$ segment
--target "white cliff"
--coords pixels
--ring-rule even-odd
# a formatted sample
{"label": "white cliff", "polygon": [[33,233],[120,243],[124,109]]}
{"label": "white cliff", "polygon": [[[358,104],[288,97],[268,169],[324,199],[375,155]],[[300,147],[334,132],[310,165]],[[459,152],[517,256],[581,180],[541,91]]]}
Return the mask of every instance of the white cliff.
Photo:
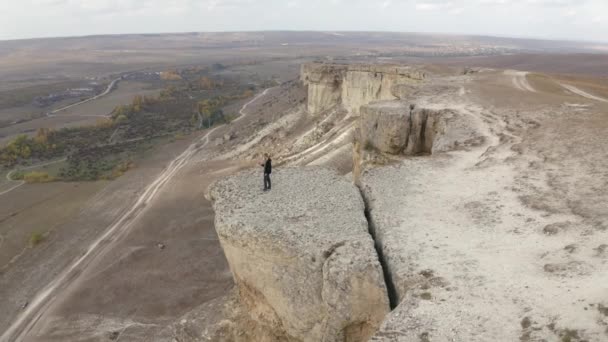
{"label": "white cliff", "polygon": [[412,67],[391,65],[374,65],[354,64],[350,65],[334,64],[310,63],[302,65],[301,72],[301,81],[308,86],[308,111],[314,115],[333,107],[339,105],[355,116],[359,115],[360,107],[374,101],[398,99],[403,91],[396,92],[394,86],[420,83],[425,77],[424,73]]}

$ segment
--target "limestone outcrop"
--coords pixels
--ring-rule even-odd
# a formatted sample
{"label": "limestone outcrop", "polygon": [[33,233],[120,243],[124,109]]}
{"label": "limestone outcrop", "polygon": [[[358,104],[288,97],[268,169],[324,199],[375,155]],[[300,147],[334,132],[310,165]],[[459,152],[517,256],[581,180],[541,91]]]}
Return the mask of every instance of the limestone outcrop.
{"label": "limestone outcrop", "polygon": [[[389,311],[389,302],[382,270],[364,214],[364,204],[357,188],[350,182],[332,170],[316,168],[282,168],[273,175],[273,189],[269,192],[262,192],[259,172],[243,172],[220,181],[211,186],[208,196],[214,201],[215,226],[238,289],[240,303],[246,307],[252,320],[271,333],[274,338],[268,341],[368,341]],[[258,341],[264,338],[252,336]]]}
{"label": "limestone outcrop", "polygon": [[[317,114],[334,106],[340,105],[351,114],[357,116],[361,107],[373,101],[398,99],[405,95],[405,85],[418,83],[425,78],[424,73],[412,67],[395,65],[334,64],[314,63],[301,65],[301,81],[308,86],[308,110],[312,115]],[[399,85],[398,93],[394,92]]]}
{"label": "limestone outcrop", "polygon": [[357,185],[363,171],[370,167],[397,162],[404,156],[428,155],[432,154],[458,150],[466,150],[479,145],[485,141],[485,137],[481,133],[477,123],[470,116],[458,110],[425,104],[421,106],[409,101],[397,100],[374,102],[361,108],[361,115],[358,120],[359,126],[353,137],[353,176]]}
{"label": "limestone outcrop", "polygon": [[377,152],[395,155],[407,155],[430,154],[434,152],[444,152],[470,146],[478,143],[481,137],[474,129],[474,124],[464,115],[455,110],[447,109],[435,109],[420,107],[412,102],[400,100],[393,101],[378,101],[361,107],[361,115],[359,121],[360,128],[356,137],[359,146],[369,152]]}
{"label": "limestone outcrop", "polygon": [[308,111],[312,114],[317,114],[327,109],[334,107],[340,103],[342,90],[342,84],[347,70],[346,66],[329,64],[312,63],[310,64],[302,64],[301,69],[300,78],[303,83],[308,86],[307,107]]}
{"label": "limestone outcrop", "polygon": [[360,125],[360,139],[365,149],[376,149],[383,152],[394,154],[401,154],[407,146],[409,135],[411,128],[411,114],[412,110],[407,102],[393,101],[387,101],[385,102],[378,102],[367,106],[363,106],[361,110]]}

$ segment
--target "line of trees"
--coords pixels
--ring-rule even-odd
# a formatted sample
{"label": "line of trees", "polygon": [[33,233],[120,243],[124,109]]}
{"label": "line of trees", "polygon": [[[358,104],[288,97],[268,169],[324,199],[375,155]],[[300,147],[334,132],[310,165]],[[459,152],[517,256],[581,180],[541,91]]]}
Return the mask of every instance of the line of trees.
{"label": "line of trees", "polygon": [[[238,84],[210,78],[204,75],[198,75],[190,81],[184,79],[163,89],[158,96],[135,96],[129,104],[117,106],[108,118],[99,118],[95,125],[56,129],[40,128],[34,136],[20,135],[5,145],[0,147],[0,167],[13,168],[17,165],[25,165],[61,157],[69,158],[58,179],[69,180],[96,179],[100,177],[119,175],[134,166],[120,167],[121,163],[139,147],[135,145],[108,144],[110,138],[116,136],[125,142],[138,138],[144,140],[161,136],[165,134],[184,134],[194,129],[207,128],[230,120],[221,109],[232,100],[248,98],[253,96],[253,87],[244,88]],[[201,100],[189,94],[193,87],[212,91],[203,96],[211,96],[221,93],[214,90],[222,88],[221,95]]]}

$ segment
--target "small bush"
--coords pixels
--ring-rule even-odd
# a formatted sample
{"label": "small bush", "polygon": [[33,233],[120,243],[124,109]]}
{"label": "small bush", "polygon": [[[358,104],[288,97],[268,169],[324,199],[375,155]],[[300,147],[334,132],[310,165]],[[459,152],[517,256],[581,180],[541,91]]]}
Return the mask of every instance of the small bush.
{"label": "small bush", "polygon": [[118,114],[114,119],[114,124],[116,124],[127,121],[128,119],[128,117],[124,114]]}
{"label": "small bush", "polygon": [[29,240],[29,244],[32,248],[33,247],[39,244],[44,241],[45,237],[44,234],[43,234],[39,232],[34,232],[30,234]]}
{"label": "small bush", "polygon": [[35,171],[34,171],[24,174],[23,179],[25,182],[30,183],[45,183],[55,181],[54,177],[45,172]]}
{"label": "small bush", "polygon": [[25,175],[24,171],[15,171],[10,175],[10,179],[13,180],[23,180]]}
{"label": "small bush", "polygon": [[432,297],[431,293],[427,292],[425,292],[420,295],[420,297],[421,299],[426,300],[431,300],[432,298]]}
{"label": "small bush", "polygon": [[577,330],[569,329],[565,329],[560,333],[561,341],[564,342],[570,342],[579,341],[580,339],[579,335]]}

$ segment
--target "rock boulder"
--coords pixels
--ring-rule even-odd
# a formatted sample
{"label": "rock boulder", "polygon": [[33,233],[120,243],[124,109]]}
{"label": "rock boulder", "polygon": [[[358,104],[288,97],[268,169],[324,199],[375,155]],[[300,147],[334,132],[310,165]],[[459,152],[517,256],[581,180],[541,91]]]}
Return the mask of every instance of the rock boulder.
{"label": "rock boulder", "polygon": [[392,101],[378,101],[361,107],[360,128],[357,139],[364,150],[373,151],[396,155],[409,155],[430,154],[436,152],[444,152],[461,148],[477,143],[481,138],[470,119],[461,113],[448,109],[435,109],[420,107],[411,102],[396,100]]}

